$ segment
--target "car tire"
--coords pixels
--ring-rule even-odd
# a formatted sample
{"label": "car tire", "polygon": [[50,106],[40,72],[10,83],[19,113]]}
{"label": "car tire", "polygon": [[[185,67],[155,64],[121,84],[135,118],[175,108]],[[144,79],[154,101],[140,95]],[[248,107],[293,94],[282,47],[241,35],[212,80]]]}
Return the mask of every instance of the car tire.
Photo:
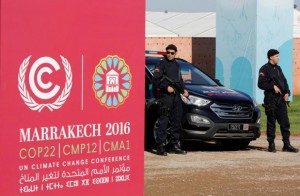
{"label": "car tire", "polygon": [[145,143],[145,150],[151,150],[155,148],[155,140],[153,135],[153,131],[151,134],[151,131],[146,131],[145,136],[145,141],[144,139]]}
{"label": "car tire", "polygon": [[147,125],[145,133],[145,150],[150,150],[151,152],[151,150],[156,148],[155,142],[154,127],[157,120],[157,117],[153,118],[147,122]]}

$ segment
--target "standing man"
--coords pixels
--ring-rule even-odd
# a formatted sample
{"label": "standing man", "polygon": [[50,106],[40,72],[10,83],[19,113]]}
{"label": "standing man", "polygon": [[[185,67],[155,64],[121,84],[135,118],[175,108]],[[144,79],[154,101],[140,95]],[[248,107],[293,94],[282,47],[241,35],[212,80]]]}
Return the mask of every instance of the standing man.
{"label": "standing man", "polygon": [[282,138],[284,145],[282,151],[291,152],[297,153],[299,150],[293,147],[290,143],[289,136],[290,138],[290,126],[287,109],[287,106],[290,94],[289,85],[288,87],[287,81],[281,69],[277,64],[279,61],[279,52],[274,49],[270,49],[267,54],[269,62],[263,65],[259,71],[258,86],[260,89],[264,90],[264,101],[265,113],[267,117],[267,139],[269,143],[268,151],[275,153],[276,151],[274,140],[275,139],[276,123],[276,119],[280,126]]}
{"label": "standing man", "polygon": [[154,71],[154,82],[160,90],[161,94],[161,98],[160,100],[161,104],[160,111],[160,116],[157,121],[155,125],[156,140],[157,150],[157,154],[163,156],[167,156],[166,148],[167,129],[170,124],[170,144],[169,153],[182,154],[186,154],[186,151],[182,150],[180,146],[180,131],[181,127],[182,107],[182,103],[181,99],[180,94],[183,94],[183,96],[188,97],[189,95],[187,91],[183,82],[182,77],[180,70],[179,64],[176,62],[175,58],[177,51],[177,46],[171,44],[166,47],[166,55],[164,59],[159,62]]}

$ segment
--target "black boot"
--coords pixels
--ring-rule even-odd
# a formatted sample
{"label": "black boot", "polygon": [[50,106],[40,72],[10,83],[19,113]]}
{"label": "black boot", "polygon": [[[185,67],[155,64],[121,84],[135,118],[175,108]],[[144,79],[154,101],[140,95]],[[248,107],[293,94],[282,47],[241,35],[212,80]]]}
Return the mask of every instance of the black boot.
{"label": "black boot", "polygon": [[282,151],[286,152],[290,152],[297,153],[299,152],[299,149],[294,148],[290,143],[289,141],[284,141],[284,145],[282,149]]}
{"label": "black boot", "polygon": [[274,141],[270,142],[269,143],[268,152],[271,152],[276,153],[276,150]]}
{"label": "black boot", "polygon": [[174,154],[180,154],[184,155],[188,153],[187,152],[181,149],[179,144],[177,143],[173,144],[170,144],[170,146],[169,153]]}
{"label": "black boot", "polygon": [[157,145],[157,150],[156,154],[162,156],[167,156],[167,152],[165,150],[165,145],[161,144],[163,145]]}

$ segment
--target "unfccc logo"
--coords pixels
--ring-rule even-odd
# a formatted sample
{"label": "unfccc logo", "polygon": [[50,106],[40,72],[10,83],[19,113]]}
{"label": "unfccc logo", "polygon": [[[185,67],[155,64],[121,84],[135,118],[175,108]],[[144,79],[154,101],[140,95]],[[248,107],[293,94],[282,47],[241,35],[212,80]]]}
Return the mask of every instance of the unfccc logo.
{"label": "unfccc logo", "polygon": [[[70,65],[67,59],[60,55],[65,72],[65,80],[64,88],[59,96],[57,95],[61,88],[61,86],[54,84],[50,81],[43,79],[43,78],[48,76],[51,77],[54,71],[56,72],[60,70],[60,66],[53,58],[44,56],[36,60],[32,65],[29,71],[29,77],[28,82],[31,90],[35,97],[41,101],[38,104],[30,94],[26,87],[26,72],[29,65],[29,61],[31,56],[24,59],[20,67],[18,77],[18,86],[20,93],[21,97],[24,101],[27,106],[32,110],[40,112],[43,108],[47,107],[51,112],[55,109],[59,109],[65,102],[69,96],[72,85],[72,74]],[[56,95],[58,98],[54,99]]]}

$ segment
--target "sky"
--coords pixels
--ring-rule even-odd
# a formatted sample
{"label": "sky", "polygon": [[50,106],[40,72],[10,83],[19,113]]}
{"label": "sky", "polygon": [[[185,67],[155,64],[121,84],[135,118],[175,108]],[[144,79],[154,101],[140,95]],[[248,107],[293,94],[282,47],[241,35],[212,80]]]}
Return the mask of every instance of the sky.
{"label": "sky", "polygon": [[166,12],[164,11],[173,12],[214,12],[216,9],[216,0],[146,0],[146,11],[159,12]]}
{"label": "sky", "polygon": [[[215,12],[216,10],[216,1],[218,0],[146,0],[146,11],[159,12],[166,12],[164,11],[171,12]],[[296,9],[300,11],[300,0],[294,0],[295,4],[299,7]]]}

